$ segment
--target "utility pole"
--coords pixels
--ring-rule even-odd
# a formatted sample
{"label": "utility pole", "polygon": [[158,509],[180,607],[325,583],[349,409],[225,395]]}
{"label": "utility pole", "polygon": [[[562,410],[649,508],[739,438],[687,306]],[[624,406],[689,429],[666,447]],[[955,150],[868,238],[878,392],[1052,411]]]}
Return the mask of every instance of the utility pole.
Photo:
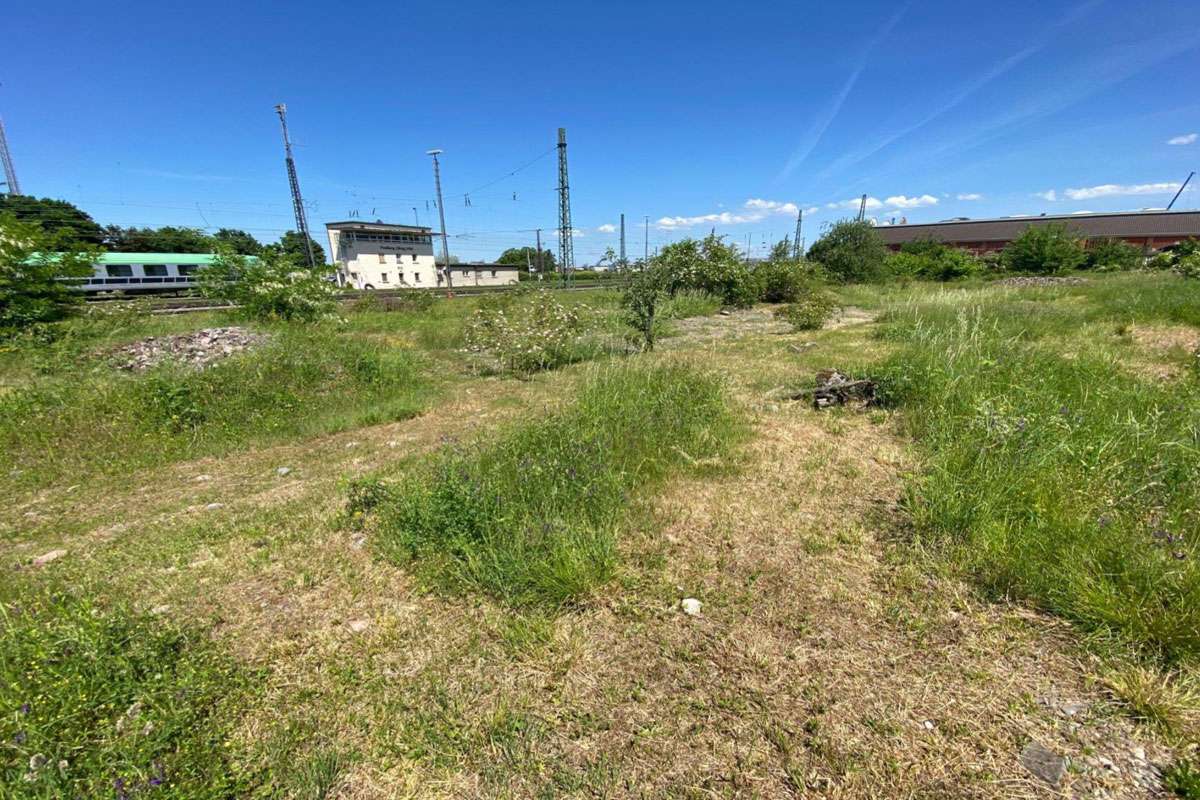
{"label": "utility pole", "polygon": [[643,270],[648,264],[649,253],[648,248],[648,216],[644,216],[645,231],[644,236],[644,249]]}
{"label": "utility pole", "polygon": [[619,262],[623,270],[627,267],[626,248],[625,214],[621,212],[620,217],[620,257]]}
{"label": "utility pole", "polygon": [[296,224],[299,235],[303,238],[308,266],[312,268],[316,268],[315,257],[312,246],[312,241],[308,228],[307,220],[296,172],[286,120],[286,104],[277,104],[275,109],[280,119],[285,149],[285,158],[293,204]]}
{"label": "utility pole", "polygon": [[559,127],[558,132],[558,157],[559,179],[559,259],[564,281],[569,279],[574,267],[573,246],[573,235],[570,206],[569,187],[567,161],[567,145],[565,128]]}
{"label": "utility pole", "polygon": [[448,244],[444,213],[444,205],[440,177],[440,168],[438,155],[442,153],[442,149],[433,149],[426,152],[432,157],[438,208],[441,231],[443,267],[448,290],[453,288],[452,279],[452,272],[449,261]]}
{"label": "utility pole", "polygon": [[543,263],[541,241],[541,235],[542,229],[538,228],[536,231],[536,243],[537,261],[538,279],[543,281]]}
{"label": "utility pole", "polygon": [[0,166],[2,164],[5,181],[5,193],[9,195],[20,195],[21,193],[7,141],[3,122],[0,118]]}
{"label": "utility pole", "polygon": [[799,260],[802,254],[800,242],[801,242],[801,236],[803,213],[803,209],[799,209],[795,233],[795,237],[793,243],[793,260]]}

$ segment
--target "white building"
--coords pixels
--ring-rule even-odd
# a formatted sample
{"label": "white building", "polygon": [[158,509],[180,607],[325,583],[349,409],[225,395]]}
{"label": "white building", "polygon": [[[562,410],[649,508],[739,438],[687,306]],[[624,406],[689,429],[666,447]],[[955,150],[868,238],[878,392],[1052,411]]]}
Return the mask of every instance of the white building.
{"label": "white building", "polygon": [[452,264],[448,274],[435,264],[433,241],[434,233],[427,227],[388,224],[380,222],[343,221],[326,224],[331,256],[336,264],[339,284],[361,289],[424,288],[446,287],[447,276],[452,287],[509,285],[518,283],[518,271],[516,266],[490,264]]}

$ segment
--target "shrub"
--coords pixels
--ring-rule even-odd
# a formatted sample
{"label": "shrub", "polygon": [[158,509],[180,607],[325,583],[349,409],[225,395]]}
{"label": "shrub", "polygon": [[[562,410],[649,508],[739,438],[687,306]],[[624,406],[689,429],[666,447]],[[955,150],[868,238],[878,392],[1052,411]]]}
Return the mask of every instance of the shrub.
{"label": "shrub", "polygon": [[661,327],[661,308],[670,296],[668,290],[670,278],[662,264],[654,264],[644,270],[634,273],[624,293],[622,302],[625,310],[625,321],[634,331],[639,339],[639,343],[645,350],[652,350]]}
{"label": "shrub", "polygon": [[27,586],[18,601],[0,605],[0,704],[6,711],[0,718],[0,784],[22,797],[111,797],[156,796],[212,798],[247,796],[252,789],[231,758],[228,740],[239,722],[235,709],[252,684],[252,676],[216,648],[204,631],[180,629],[124,608],[103,608],[77,596],[48,594]]}
{"label": "shrub", "polygon": [[311,322],[332,317],[335,306],[336,288],[326,278],[327,272],[301,266],[289,255],[276,248],[266,248],[259,257],[243,256],[226,247],[221,247],[213,264],[200,270],[197,275],[199,289],[204,296],[237,304],[246,317],[268,320],[278,319]]}
{"label": "shrub", "polygon": [[542,290],[534,293],[529,299],[518,302],[506,295],[489,295],[481,299],[480,304],[467,324],[465,332],[466,348],[472,352],[493,354],[505,368],[520,374],[527,374],[540,370],[553,368],[578,359],[578,346],[585,327],[579,307],[565,307],[548,291]]}
{"label": "shrub", "polygon": [[63,279],[85,277],[91,274],[100,252],[95,248],[75,245],[62,233],[46,233],[39,225],[19,221],[11,213],[0,214],[0,335],[8,334],[31,325],[60,319],[82,301],[82,293],[73,290]]}
{"label": "shrub", "polygon": [[724,454],[738,429],[730,412],[721,380],[688,364],[655,366],[625,365],[596,369],[568,408],[547,418],[511,427],[493,440],[465,448],[445,450],[428,461],[422,476],[387,494],[373,489],[358,493],[359,510],[374,508],[380,546],[391,559],[412,565],[435,585],[452,590],[482,590],[515,605],[559,606],[578,601],[613,575],[618,555],[617,536],[628,516],[630,504],[676,469]]}
{"label": "shrub", "polygon": [[1077,269],[1085,263],[1087,256],[1080,240],[1070,235],[1064,225],[1058,224],[1030,225],[1004,248],[1002,258],[1006,269],[1016,272],[1039,274],[1054,274]]}
{"label": "shrub", "polygon": [[798,300],[815,284],[820,282],[823,277],[821,269],[817,264],[803,260],[773,259],[758,265],[752,273],[758,284],[759,298],[762,302],[774,303],[789,303]]}
{"label": "shrub", "polygon": [[720,237],[711,235],[702,240],[687,239],[668,245],[652,261],[650,269],[661,269],[666,290],[671,294],[688,289],[702,290],[721,297],[724,303],[733,307],[744,308],[752,306],[758,297],[757,286],[752,274],[732,247],[724,243]]}
{"label": "shrub", "polygon": [[1200,279],[1200,252],[1184,255],[1176,260],[1173,268],[1176,273],[1182,277],[1193,279]]}
{"label": "shrub", "polygon": [[1087,247],[1084,268],[1097,271],[1127,271],[1136,269],[1144,262],[1142,251],[1137,247],[1122,240],[1113,238],[1104,238],[1090,241]]}
{"label": "shrub", "polygon": [[946,281],[969,277],[977,274],[983,270],[983,266],[979,259],[963,249],[948,246],[943,243],[932,240],[919,240],[903,244],[899,252],[890,254],[888,258],[888,270],[894,275],[929,280]]}
{"label": "shrub", "polygon": [[834,297],[821,289],[811,289],[795,301],[775,311],[775,316],[788,322],[798,331],[820,329],[838,309],[838,305]]}
{"label": "shrub", "polygon": [[887,248],[872,225],[865,221],[842,220],[834,224],[809,250],[808,258],[819,263],[832,278],[843,283],[865,282],[881,280],[886,276]]}

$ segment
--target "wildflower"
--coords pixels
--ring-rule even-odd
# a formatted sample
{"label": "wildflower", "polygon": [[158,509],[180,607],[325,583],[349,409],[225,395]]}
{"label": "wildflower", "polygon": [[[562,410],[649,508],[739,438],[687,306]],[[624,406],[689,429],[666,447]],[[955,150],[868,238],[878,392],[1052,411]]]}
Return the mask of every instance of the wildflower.
{"label": "wildflower", "polygon": [[14,744],[21,745],[25,743],[27,739],[27,735],[25,731],[21,730],[23,731],[18,731],[14,737]]}
{"label": "wildflower", "polygon": [[20,713],[23,715],[27,715],[31,712],[31,707],[30,703],[26,702],[20,706]]}

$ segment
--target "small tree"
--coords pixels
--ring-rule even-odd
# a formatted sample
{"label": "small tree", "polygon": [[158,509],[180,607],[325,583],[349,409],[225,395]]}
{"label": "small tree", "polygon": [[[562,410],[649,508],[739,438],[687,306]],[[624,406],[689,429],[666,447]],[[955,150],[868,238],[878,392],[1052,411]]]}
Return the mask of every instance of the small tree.
{"label": "small tree", "polygon": [[1011,271],[1036,274],[1054,274],[1077,269],[1083,265],[1087,256],[1080,240],[1070,235],[1064,225],[1058,224],[1030,225],[1004,248],[1002,258],[1005,268]]}
{"label": "small tree", "polygon": [[834,224],[809,250],[808,258],[821,264],[828,274],[834,279],[844,283],[863,282],[882,280],[886,275],[885,264],[888,252],[887,248],[873,226],[865,221],[842,220]]}
{"label": "small tree", "polygon": [[670,277],[665,268],[660,264],[656,264],[633,274],[623,296],[623,302],[626,312],[625,318],[628,325],[634,329],[644,350],[653,350],[657,334],[658,317],[661,306],[670,295],[669,289]]}
{"label": "small tree", "polygon": [[[277,248],[280,253],[298,265],[307,266],[307,251],[304,237],[295,231],[287,231],[281,238],[279,243],[270,247]],[[326,264],[325,253],[321,245],[309,236],[315,263],[319,268]]]}
{"label": "small tree", "polygon": [[775,303],[788,303],[794,301],[823,281],[823,273],[818,264],[803,260],[793,260],[787,251],[781,250],[777,247],[773,250],[771,258],[755,267],[753,274],[758,286],[759,298],[762,302]]}
{"label": "small tree", "polygon": [[718,296],[728,305],[741,308],[752,306],[758,297],[758,289],[753,276],[733,247],[724,243],[721,237],[711,235],[702,240],[687,239],[667,245],[651,262],[663,271],[667,291],[672,294],[685,289],[699,289]]}
{"label": "small tree", "polygon": [[278,319],[310,322],[332,316],[335,300],[335,288],[325,277],[325,270],[310,270],[304,262],[298,263],[275,248],[265,248],[260,257],[245,257],[226,248],[220,248],[213,264],[198,271],[198,287],[205,297],[224,300],[238,305],[246,316],[262,319]]}
{"label": "small tree", "polygon": [[95,246],[78,245],[73,232],[65,229],[49,232],[36,223],[19,221],[13,214],[0,213],[0,332],[17,330],[31,324],[59,320],[82,300],[82,293],[72,289],[65,279],[87,277],[101,253]]}

